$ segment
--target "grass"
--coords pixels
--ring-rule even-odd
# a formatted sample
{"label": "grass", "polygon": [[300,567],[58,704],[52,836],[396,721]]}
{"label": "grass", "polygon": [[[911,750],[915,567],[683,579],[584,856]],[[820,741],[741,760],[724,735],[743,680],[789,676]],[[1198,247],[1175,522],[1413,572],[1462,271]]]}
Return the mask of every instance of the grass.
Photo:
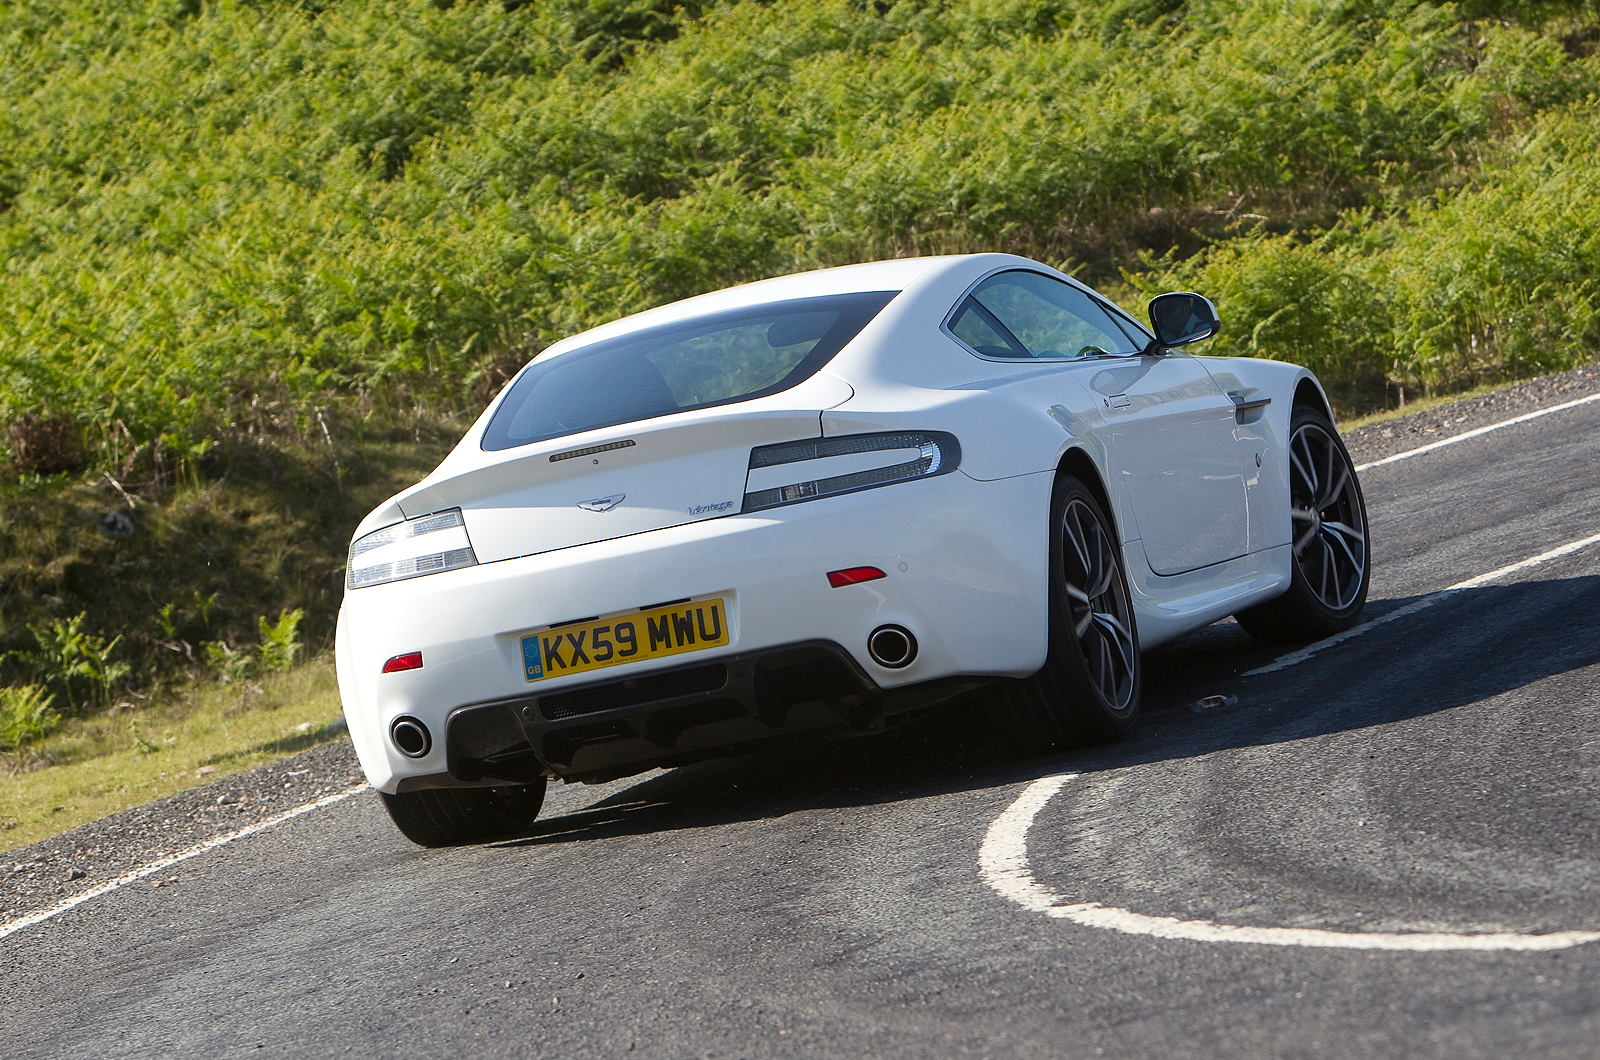
{"label": "grass", "polygon": [[99,468],[126,480],[192,474],[212,448],[243,440],[317,441],[333,417],[479,406],[506,370],[561,336],[664,301],[780,272],[918,253],[1007,249],[1064,265],[1097,284],[1126,274],[1215,294],[1230,349],[1314,365],[1346,408],[1376,407],[1399,387],[1449,389],[1561,368],[1600,336],[1600,203],[1590,164],[1600,142],[1600,15],[1594,2],[1219,0],[896,0],[741,4],[672,0],[185,2],[170,0],[20,0],[0,7],[0,460],[20,469]]}
{"label": "grass", "polygon": [[[116,657],[132,669],[115,691],[109,713],[80,685],[74,712],[57,682],[55,707],[68,715],[54,731],[19,754],[0,754],[0,852],[47,838],[92,820],[260,765],[341,736],[329,726],[341,717],[331,654],[333,623],[341,596],[344,547],[357,522],[375,503],[423,477],[445,454],[463,424],[444,415],[385,431],[328,416],[329,436],[309,445],[226,445],[208,452],[195,478],[117,483],[92,473],[30,476],[0,486],[0,685],[46,681],[19,654],[38,647],[29,628],[85,614],[85,630],[122,639]],[[302,637],[309,659],[287,673],[264,673],[253,681],[258,693],[221,683],[205,664],[207,642],[253,650],[263,615],[269,622],[287,608],[305,609]],[[128,512],[137,528],[131,537],[111,537],[97,528],[108,511]]]}
{"label": "grass", "polygon": [[[251,649],[260,638],[260,621],[298,607],[306,612],[299,636],[310,653],[331,647],[334,618],[342,595],[343,551],[357,522],[379,501],[422,478],[442,457],[455,438],[450,423],[365,439],[335,422],[335,442],[299,447],[221,447],[206,457],[205,477],[166,486],[122,481],[119,486],[95,474],[42,476],[0,487],[0,686],[50,680],[23,656],[39,648],[32,630],[84,614],[83,630],[108,640],[122,636],[115,658],[132,666],[126,688],[144,689],[193,674],[205,666],[207,642]],[[101,520],[114,511],[128,514],[134,529],[128,537],[111,536],[101,530]],[[57,695],[56,708],[68,713],[68,696]],[[81,706],[88,690],[73,690]]]}
{"label": "grass", "polygon": [[1403,407],[1375,411],[1364,415],[1341,418],[1338,423],[1340,434],[1347,434],[1363,427],[1399,419],[1447,405],[1466,398],[1477,396],[1508,388],[1516,383],[1485,384],[1463,392],[1412,399]]}
{"label": "grass", "polygon": [[74,827],[269,763],[343,736],[342,716],[331,654],[322,655],[285,674],[271,674],[247,687],[203,681],[170,695],[153,695],[134,709],[67,721],[43,741],[19,754],[0,756],[12,774],[0,779],[0,852],[56,836]]}

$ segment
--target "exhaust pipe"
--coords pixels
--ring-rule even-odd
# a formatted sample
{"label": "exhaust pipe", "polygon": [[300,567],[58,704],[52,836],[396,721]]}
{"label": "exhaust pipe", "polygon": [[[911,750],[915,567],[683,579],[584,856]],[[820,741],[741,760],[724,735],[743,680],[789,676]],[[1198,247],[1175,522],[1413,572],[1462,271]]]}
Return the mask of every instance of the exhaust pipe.
{"label": "exhaust pipe", "polygon": [[391,725],[391,740],[400,752],[408,758],[417,759],[425,757],[432,748],[431,734],[424,723],[412,716],[400,716]]}
{"label": "exhaust pipe", "polygon": [[867,645],[870,657],[880,665],[892,669],[904,668],[916,658],[918,647],[915,636],[907,629],[898,625],[888,624],[876,628],[869,636]]}

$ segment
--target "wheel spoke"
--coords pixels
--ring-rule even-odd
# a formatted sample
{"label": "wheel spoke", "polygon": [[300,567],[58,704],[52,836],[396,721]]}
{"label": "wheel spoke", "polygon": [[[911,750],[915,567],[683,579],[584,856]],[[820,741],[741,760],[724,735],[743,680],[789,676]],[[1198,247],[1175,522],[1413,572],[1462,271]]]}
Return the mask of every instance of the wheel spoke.
{"label": "wheel spoke", "polygon": [[1359,529],[1340,522],[1325,521],[1320,524],[1322,528],[1343,536],[1354,542],[1363,542],[1364,536]]}
{"label": "wheel spoke", "polygon": [[1100,635],[1100,639],[1107,658],[1106,680],[1102,681],[1102,690],[1110,702],[1119,707],[1123,704],[1123,689],[1125,681],[1133,672],[1134,663],[1131,639],[1116,617],[1107,613],[1096,613],[1095,618]]}
{"label": "wheel spoke", "polygon": [[1102,636],[1089,637],[1083,641],[1085,653],[1093,679],[1100,690],[1109,699],[1113,698],[1108,694],[1108,679],[1111,663],[1109,648]]}
{"label": "wheel spoke", "polygon": [[[1326,473],[1322,480],[1322,485],[1325,489],[1328,483],[1333,482],[1335,475],[1337,454],[1333,445],[1324,440],[1323,447],[1325,458]],[[1326,490],[1330,499],[1327,503],[1332,504],[1331,496],[1338,494],[1338,487]],[[1318,504],[1319,511],[1328,504]]]}
{"label": "wheel spoke", "polygon": [[[1351,569],[1358,579],[1362,570],[1362,564],[1348,544],[1343,538],[1336,535],[1324,535],[1324,546],[1332,554],[1333,550],[1327,546],[1328,541],[1335,542],[1347,558]],[[1341,590],[1340,599],[1344,598]]]}
{"label": "wheel spoke", "polygon": [[1358,536],[1345,537],[1348,528],[1340,527],[1334,531],[1334,524],[1325,524],[1322,528],[1328,532],[1323,535],[1326,548],[1328,542],[1332,542],[1337,545],[1339,550],[1347,557],[1349,564],[1358,577],[1362,571],[1364,566],[1362,557],[1358,556],[1352,545],[1358,545],[1363,544]]}
{"label": "wheel spoke", "polygon": [[1317,537],[1317,527],[1313,524],[1306,529],[1304,533],[1294,540],[1293,547],[1293,551],[1297,557],[1302,556],[1309,543]]}
{"label": "wheel spoke", "polygon": [[1301,460],[1300,464],[1303,477],[1307,486],[1312,490],[1312,496],[1316,494],[1320,481],[1315,457],[1311,447],[1311,441],[1308,435],[1302,434],[1299,440],[1299,445]]}
{"label": "wheel spoke", "polygon": [[1317,518],[1315,512],[1308,509],[1297,507],[1291,507],[1290,511],[1292,523],[1301,523],[1306,524],[1304,530],[1296,530],[1293,542],[1294,553],[1299,556],[1316,533]]}
{"label": "wheel spoke", "polygon": [[1292,469],[1297,472],[1308,493],[1308,497],[1312,498],[1316,497],[1316,480],[1315,475],[1308,466],[1309,452],[1307,456],[1307,462],[1303,462],[1300,456],[1296,451],[1296,445],[1291,445],[1289,453]]}
{"label": "wheel spoke", "polygon": [[1337,611],[1348,607],[1358,594],[1365,575],[1366,539],[1354,472],[1336,438],[1320,425],[1309,422],[1296,431],[1289,446],[1293,476],[1290,514],[1293,531],[1292,548],[1306,586],[1325,605]]}
{"label": "wheel spoke", "polygon": [[1106,612],[1098,612],[1093,615],[1096,624],[1104,631],[1104,635],[1114,644],[1125,670],[1131,673],[1133,662],[1132,656],[1133,650],[1132,635],[1116,615]]}
{"label": "wheel spoke", "polygon": [[1062,517],[1063,542],[1061,556],[1067,618],[1072,625],[1089,680],[1112,709],[1124,710],[1132,700],[1138,663],[1130,602],[1121,575],[1120,557],[1115,538],[1093,508],[1076,499],[1068,503]]}
{"label": "wheel spoke", "polygon": [[1104,611],[1096,611],[1092,616],[1096,623],[1108,631],[1117,639],[1131,641],[1131,635],[1121,620],[1114,614]]}
{"label": "wheel spoke", "polygon": [[1087,548],[1087,543],[1076,505],[1067,508],[1065,523],[1066,537],[1085,575],[1085,584],[1089,582],[1089,575],[1092,570],[1092,564]]}
{"label": "wheel spoke", "polygon": [[1097,575],[1093,580],[1093,588],[1089,589],[1088,593],[1091,598],[1098,598],[1104,595],[1108,590],[1117,573],[1117,569],[1114,559],[1106,555],[1106,546],[1104,534],[1096,534],[1096,542],[1098,546],[1096,559]]}
{"label": "wheel spoke", "polygon": [[[1326,510],[1339,502],[1348,484],[1350,472],[1347,466],[1340,467],[1338,477],[1335,483],[1317,503],[1316,507],[1320,511]],[[1330,446],[1329,451],[1331,460],[1333,454],[1333,450]]]}

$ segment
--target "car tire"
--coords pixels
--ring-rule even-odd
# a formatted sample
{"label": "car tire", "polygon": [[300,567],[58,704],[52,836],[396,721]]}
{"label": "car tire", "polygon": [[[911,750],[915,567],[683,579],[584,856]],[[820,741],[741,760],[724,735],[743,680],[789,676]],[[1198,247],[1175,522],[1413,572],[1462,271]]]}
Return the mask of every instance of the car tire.
{"label": "car tire", "polygon": [[415,844],[430,848],[473,844],[525,831],[535,820],[544,800],[547,782],[542,778],[533,784],[512,787],[427,789],[395,794],[381,793],[385,808],[400,831]]}
{"label": "car tire", "polygon": [[1359,481],[1347,451],[1334,426],[1325,415],[1312,407],[1298,406],[1292,415],[1289,447],[1292,538],[1291,585],[1283,595],[1235,615],[1241,626],[1255,638],[1269,642],[1302,642],[1324,638],[1352,627],[1358,620],[1367,598],[1370,579],[1370,552],[1367,519]]}
{"label": "car tire", "polygon": [[1055,484],[1051,508],[1048,652],[1044,667],[1028,679],[1004,681],[991,701],[990,717],[1010,745],[1022,753],[1038,753],[1113,740],[1127,733],[1136,723],[1140,707],[1142,675],[1132,603],[1115,528],[1093,493],[1078,479],[1063,474]]}

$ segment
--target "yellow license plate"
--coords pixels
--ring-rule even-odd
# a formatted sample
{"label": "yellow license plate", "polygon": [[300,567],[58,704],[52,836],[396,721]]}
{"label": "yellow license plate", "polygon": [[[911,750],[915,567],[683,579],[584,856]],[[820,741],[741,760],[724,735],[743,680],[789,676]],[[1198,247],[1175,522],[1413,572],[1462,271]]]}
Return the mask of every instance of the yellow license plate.
{"label": "yellow license plate", "polygon": [[525,680],[529,682],[727,645],[729,641],[727,609],[723,598],[710,599],[618,613],[555,627],[520,638]]}

